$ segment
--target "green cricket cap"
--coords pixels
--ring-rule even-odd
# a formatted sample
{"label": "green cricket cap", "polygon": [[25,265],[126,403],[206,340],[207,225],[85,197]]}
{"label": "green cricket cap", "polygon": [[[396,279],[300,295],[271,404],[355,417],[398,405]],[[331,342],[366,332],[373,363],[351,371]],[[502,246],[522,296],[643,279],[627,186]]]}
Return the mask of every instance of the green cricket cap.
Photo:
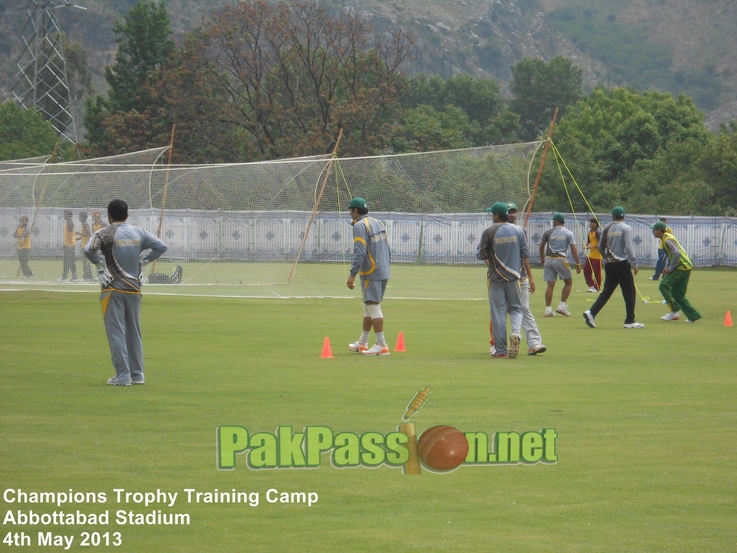
{"label": "green cricket cap", "polygon": [[562,213],[558,212],[554,214],[551,220],[557,221],[563,223],[565,222],[565,217]]}
{"label": "green cricket cap", "polygon": [[506,205],[508,205],[508,210],[511,211],[519,211],[518,207],[514,202],[510,202]]}
{"label": "green cricket cap", "polygon": [[623,207],[619,206],[617,206],[612,209],[611,214],[618,217],[622,217],[625,215],[625,211]]}
{"label": "green cricket cap", "polygon": [[657,229],[662,231],[665,232],[667,228],[665,223],[659,221],[648,228],[653,229]]}
{"label": "green cricket cap", "polygon": [[493,214],[502,215],[507,215],[509,210],[509,204],[505,202],[497,202],[490,207],[486,208],[486,212],[489,212]]}
{"label": "green cricket cap", "polygon": [[365,199],[360,197],[354,197],[349,204],[349,209],[352,208],[368,208],[368,205]]}

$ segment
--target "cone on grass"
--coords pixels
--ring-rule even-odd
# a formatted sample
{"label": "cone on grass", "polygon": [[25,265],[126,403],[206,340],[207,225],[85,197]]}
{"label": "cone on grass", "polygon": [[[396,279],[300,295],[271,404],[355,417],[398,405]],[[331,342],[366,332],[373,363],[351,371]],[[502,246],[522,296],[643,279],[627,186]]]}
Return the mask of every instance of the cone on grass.
{"label": "cone on grass", "polygon": [[403,335],[404,334],[400,331],[398,335],[396,346],[394,350],[396,352],[406,352],[404,340]]}
{"label": "cone on grass", "polygon": [[725,317],[724,326],[727,327],[732,327],[733,325],[730,311],[728,310],[726,313]]}
{"label": "cone on grass", "polygon": [[320,358],[335,358],[332,354],[331,347],[329,339],[329,337],[325,337],[323,345],[322,352]]}

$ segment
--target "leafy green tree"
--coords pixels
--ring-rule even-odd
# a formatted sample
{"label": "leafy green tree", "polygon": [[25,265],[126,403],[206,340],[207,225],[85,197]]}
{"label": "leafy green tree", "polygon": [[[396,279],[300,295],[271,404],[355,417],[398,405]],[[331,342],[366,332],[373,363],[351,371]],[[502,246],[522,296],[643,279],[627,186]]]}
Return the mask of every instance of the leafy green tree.
{"label": "leafy green tree", "polygon": [[549,127],[556,108],[559,108],[559,120],[564,116],[568,107],[574,104],[583,97],[582,82],[583,70],[573,65],[571,60],[561,56],[556,56],[547,63],[540,59],[524,59],[512,67],[512,78],[510,85],[512,96],[509,109],[518,115],[521,128],[519,135],[523,141],[531,141],[539,139]]}
{"label": "leafy green tree", "polygon": [[[640,171],[651,170],[654,165],[645,163],[649,160],[666,160],[667,150],[682,142],[706,145],[711,136],[703,121],[703,117],[690,99],[682,95],[675,99],[668,94],[620,88],[609,89],[597,88],[560,121],[554,136],[554,141],[566,163],[590,204],[602,209],[615,203],[626,203],[642,192],[630,184],[638,181]],[[547,163],[544,184],[548,191],[541,195],[541,200],[549,201],[552,205],[541,203],[545,208],[562,209],[560,198],[564,191],[557,167]],[[577,209],[586,209],[585,202],[579,198],[575,200]]]}
{"label": "leafy green tree", "polygon": [[473,77],[466,75],[460,75],[444,79],[438,76],[428,77],[423,74],[409,80],[407,88],[402,98],[402,104],[411,109],[424,105],[431,107],[437,113],[446,112],[449,107],[459,108],[466,116],[469,122],[476,125],[476,129],[468,138],[470,145],[476,146],[505,143],[516,141],[516,132],[518,127],[516,115],[505,109],[505,102],[497,82],[491,79]]}
{"label": "leafy green tree", "polygon": [[472,137],[478,134],[480,126],[477,121],[471,121],[466,113],[459,108],[452,105],[445,106],[445,110],[439,111],[428,105],[422,105],[407,111],[403,116],[401,130],[392,142],[393,150],[397,152],[412,152],[464,148],[472,146]]}
{"label": "leafy green tree", "polygon": [[[160,128],[171,128],[163,110],[164,101],[156,92],[156,86],[162,71],[171,61],[175,48],[165,1],[139,1],[125,17],[123,22],[117,22],[113,28],[118,46],[114,64],[105,68],[105,79],[110,86],[107,97],[99,96],[87,99],[84,120],[87,131],[87,138],[95,154],[109,154],[125,151],[129,148],[138,149],[160,144],[167,139],[160,135]],[[117,141],[120,130],[126,137],[121,142]],[[126,121],[134,123],[133,128],[126,128]]]}
{"label": "leafy green tree", "polygon": [[92,84],[92,76],[88,66],[88,60],[87,51],[78,43],[68,43],[65,33],[62,36],[63,46],[67,64],[67,77],[73,100],[79,100],[94,93],[94,88]]}
{"label": "leafy green tree", "polygon": [[704,179],[699,164],[705,147],[702,141],[692,138],[681,141],[672,141],[659,150],[653,158],[637,160],[632,169],[625,173],[622,185],[623,194],[629,211],[635,213],[664,213],[678,215],[694,215],[705,214],[709,212],[704,200],[712,196],[714,190]]}
{"label": "leafy green tree", "polygon": [[43,119],[39,113],[22,108],[13,101],[8,101],[0,105],[0,160],[7,160],[20,159],[43,155],[51,155],[58,137],[51,124]]}
{"label": "leafy green tree", "polygon": [[105,79],[110,86],[108,94],[109,109],[114,112],[126,112],[135,109],[141,113],[150,106],[152,98],[145,93],[145,87],[169,61],[175,49],[166,3],[162,0],[147,2],[139,1],[125,17],[123,22],[118,21],[113,28],[118,46],[114,65],[105,67]]}
{"label": "leafy green tree", "polygon": [[698,165],[704,179],[712,188],[712,194],[707,205],[711,214],[737,216],[737,122],[732,121],[728,127],[723,125],[721,133],[705,147]]}

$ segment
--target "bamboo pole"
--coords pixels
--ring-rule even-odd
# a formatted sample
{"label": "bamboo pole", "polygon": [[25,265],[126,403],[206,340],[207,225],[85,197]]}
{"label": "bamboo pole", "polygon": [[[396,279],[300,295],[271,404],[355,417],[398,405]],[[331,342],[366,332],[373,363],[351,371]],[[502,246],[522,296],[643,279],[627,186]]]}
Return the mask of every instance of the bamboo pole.
{"label": "bamboo pole", "polygon": [[542,156],[541,162],[538,171],[534,185],[533,190],[524,219],[523,228],[526,229],[527,225],[534,202],[541,178],[548,151],[549,149],[556,122],[559,111],[560,110],[556,107],[550,126],[548,135]]}
{"label": "bamboo pole", "polygon": [[[40,208],[42,204],[43,200],[47,187],[49,180],[47,176],[44,180],[44,186],[36,206],[31,224],[28,228],[29,237],[34,228]],[[49,160],[50,163],[54,163],[56,159],[56,154],[59,143],[58,140],[55,144],[52,154]],[[16,273],[16,278],[19,276],[22,268],[20,265],[20,263]]]}
{"label": "bamboo pole", "polygon": [[[160,213],[157,232],[157,238],[160,238],[162,227],[168,190],[170,166],[174,148],[174,141],[176,124],[173,124],[171,133],[170,144],[168,152],[167,168],[165,174],[165,180]],[[151,269],[149,275],[155,271],[156,260],[154,260],[151,265]]]}
{"label": "bamboo pole", "polygon": [[[32,223],[29,229],[29,232],[33,230],[40,208],[41,207],[48,183],[49,178],[45,178],[44,186],[43,188],[36,207],[33,218]],[[56,154],[59,143],[58,140],[55,144],[49,163],[55,163],[56,159]]]}
{"label": "bamboo pole", "polygon": [[290,283],[296,268],[297,264],[307,240],[311,227],[313,223],[323,195],[327,182],[327,180],[331,172],[343,134],[343,129],[340,127],[339,132],[331,158],[328,164],[318,197],[313,208],[311,216],[306,229],[296,257],[291,268],[286,284]]}

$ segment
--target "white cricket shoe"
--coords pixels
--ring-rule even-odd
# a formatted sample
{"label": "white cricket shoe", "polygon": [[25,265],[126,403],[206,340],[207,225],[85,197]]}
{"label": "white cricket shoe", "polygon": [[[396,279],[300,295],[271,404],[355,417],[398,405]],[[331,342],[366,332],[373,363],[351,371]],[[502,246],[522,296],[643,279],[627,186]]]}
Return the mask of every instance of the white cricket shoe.
{"label": "white cricket shoe", "polygon": [[668,321],[679,320],[680,317],[679,312],[675,311],[676,312],[672,311],[661,317],[661,320]]}
{"label": "white cricket shoe", "polygon": [[377,343],[373,347],[360,352],[364,355],[389,356],[390,352],[387,344],[381,345]]}
{"label": "white cricket shoe", "polygon": [[635,322],[633,323],[624,324],[624,328],[627,329],[639,329],[644,328],[645,324]]}
{"label": "white cricket shoe", "polygon": [[560,306],[556,309],[556,313],[558,313],[565,316],[570,316],[570,312],[567,310],[567,306]]}
{"label": "white cricket shoe", "polygon": [[594,317],[590,311],[589,309],[582,314],[587,325],[591,328],[596,328]]}
{"label": "white cricket shoe", "polygon": [[129,383],[123,383],[119,382],[118,377],[116,376],[107,380],[107,384],[113,386],[131,386],[131,384]]}
{"label": "white cricket shoe", "polygon": [[367,344],[359,341],[352,343],[349,344],[348,347],[351,351],[358,353],[361,353],[367,350],[368,348]]}
{"label": "white cricket shoe", "polygon": [[535,355],[544,353],[547,349],[547,347],[541,344],[539,345],[528,348],[528,355]]}
{"label": "white cricket shoe", "polygon": [[588,294],[589,293],[596,293],[600,292],[595,288],[597,287],[592,286],[587,289]]}

